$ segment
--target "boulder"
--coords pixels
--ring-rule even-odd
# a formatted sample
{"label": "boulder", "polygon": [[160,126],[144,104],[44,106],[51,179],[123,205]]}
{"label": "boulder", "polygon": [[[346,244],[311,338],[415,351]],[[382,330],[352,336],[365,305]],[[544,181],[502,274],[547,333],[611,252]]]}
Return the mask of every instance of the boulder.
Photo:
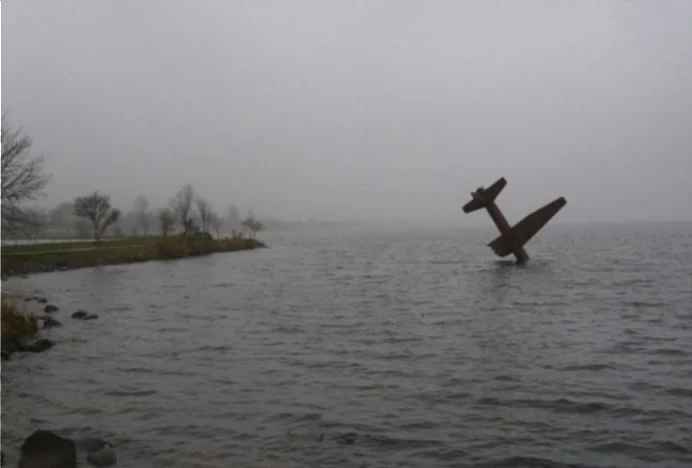
{"label": "boulder", "polygon": [[111,467],[117,463],[117,453],[109,444],[105,444],[101,449],[87,454],[86,460],[95,466],[100,467]]}
{"label": "boulder", "polygon": [[54,344],[51,340],[44,338],[40,338],[21,346],[21,351],[28,352],[37,353],[42,352],[54,346]]}
{"label": "boulder", "polygon": [[2,340],[0,348],[2,355],[2,360],[9,360],[10,355],[15,352],[21,350],[21,344],[19,340],[13,339],[6,339]]}
{"label": "boulder", "polygon": [[55,319],[50,316],[45,316],[43,319],[43,328],[51,328],[55,327],[62,326],[61,322]]}
{"label": "boulder", "polygon": [[35,298],[38,303],[45,304],[47,303],[47,299],[45,298],[39,297],[35,297]]}
{"label": "boulder", "polygon": [[83,310],[77,310],[79,311],[73,313],[71,316],[76,319],[86,320],[90,320],[97,319],[99,315],[93,314],[91,314]]}
{"label": "boulder", "polygon": [[88,453],[96,452],[100,450],[109,444],[104,440],[100,438],[92,437],[81,439],[75,441],[78,450]]}
{"label": "boulder", "polygon": [[51,313],[55,312],[59,310],[59,307],[56,306],[51,304],[49,304],[44,307],[44,312],[47,313]]}
{"label": "boulder", "polygon": [[76,468],[77,457],[76,456],[76,446],[74,442],[68,439],[59,436],[51,431],[37,430],[28,437],[21,446],[20,451],[20,457],[18,468]]}

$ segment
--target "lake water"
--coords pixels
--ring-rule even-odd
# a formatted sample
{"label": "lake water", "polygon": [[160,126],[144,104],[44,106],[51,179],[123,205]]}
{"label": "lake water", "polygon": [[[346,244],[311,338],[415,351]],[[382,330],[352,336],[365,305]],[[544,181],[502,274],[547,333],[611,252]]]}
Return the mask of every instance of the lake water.
{"label": "lake water", "polygon": [[[500,264],[485,244],[495,236],[493,230],[434,229],[368,230],[266,235],[272,248],[177,261],[118,266],[39,275],[5,282],[5,291],[41,292],[62,309],[54,315],[66,325],[47,334],[58,344],[42,355],[16,355],[2,366],[2,439],[4,452],[12,459],[22,439],[39,426],[72,436],[102,436],[116,443],[121,467],[582,467],[692,467],[692,225],[639,225],[605,227],[550,226],[526,247],[533,260],[524,268]],[[101,315],[98,320],[83,323],[68,316],[79,307]]]}

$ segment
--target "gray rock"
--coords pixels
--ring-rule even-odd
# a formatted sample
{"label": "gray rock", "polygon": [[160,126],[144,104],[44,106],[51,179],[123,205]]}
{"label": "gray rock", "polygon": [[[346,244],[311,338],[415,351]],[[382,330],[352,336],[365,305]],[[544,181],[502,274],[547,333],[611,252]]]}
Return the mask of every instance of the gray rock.
{"label": "gray rock", "polygon": [[88,454],[86,458],[88,462],[98,467],[109,467],[115,465],[117,462],[117,452],[109,445],[107,444],[99,450]]}
{"label": "gray rock", "polygon": [[98,319],[99,317],[98,315],[94,314],[89,314],[82,320],[91,320]]}
{"label": "gray rock", "polygon": [[78,450],[88,453],[96,452],[108,445],[106,441],[102,439],[93,437],[89,437],[75,441]]}
{"label": "gray rock", "polygon": [[28,352],[37,353],[42,352],[54,346],[54,344],[51,340],[44,338],[40,338],[22,346],[21,351]]}
{"label": "gray rock", "polygon": [[79,319],[83,319],[89,315],[86,311],[82,310],[78,310],[71,315],[72,318]]}
{"label": "gray rock", "polygon": [[74,442],[68,439],[59,436],[51,431],[37,430],[28,437],[21,446],[20,451],[20,460],[17,468],[76,468],[76,447]]}
{"label": "gray rock", "polygon": [[55,312],[59,310],[59,307],[56,306],[51,304],[49,304],[44,307],[44,312],[47,313],[51,313]]}
{"label": "gray rock", "polygon": [[20,351],[21,347],[21,343],[17,340],[11,340],[5,339],[7,340],[2,340],[0,348],[3,354],[3,359],[8,359],[11,354],[17,351]]}
{"label": "gray rock", "polygon": [[55,327],[62,326],[61,322],[55,319],[50,316],[47,316],[43,318],[43,328],[51,328]]}
{"label": "gray rock", "polygon": [[47,303],[47,299],[45,298],[39,297],[35,297],[36,301],[39,303],[43,304]]}

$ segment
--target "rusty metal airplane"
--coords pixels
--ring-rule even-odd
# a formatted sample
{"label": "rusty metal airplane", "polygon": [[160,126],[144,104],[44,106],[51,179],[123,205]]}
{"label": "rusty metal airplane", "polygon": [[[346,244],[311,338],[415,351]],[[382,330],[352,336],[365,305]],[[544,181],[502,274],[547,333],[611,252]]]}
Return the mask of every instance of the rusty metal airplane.
{"label": "rusty metal airplane", "polygon": [[472,199],[463,206],[464,213],[469,213],[485,207],[501,234],[488,245],[497,256],[504,257],[512,253],[515,257],[517,264],[524,264],[530,259],[523,246],[561,209],[566,205],[565,197],[560,197],[535,211],[511,227],[495,202],[495,200],[507,183],[506,179],[502,177],[486,189],[482,187],[471,193]]}

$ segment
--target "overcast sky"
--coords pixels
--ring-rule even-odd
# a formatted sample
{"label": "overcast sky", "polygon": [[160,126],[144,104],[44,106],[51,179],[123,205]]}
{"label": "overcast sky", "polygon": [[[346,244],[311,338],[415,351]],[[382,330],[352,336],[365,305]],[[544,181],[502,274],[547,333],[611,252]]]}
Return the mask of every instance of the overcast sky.
{"label": "overcast sky", "polygon": [[137,194],[147,195],[153,204],[163,204],[183,184],[190,183],[220,210],[232,202],[244,210],[253,206],[258,215],[288,219],[402,219],[488,223],[487,217],[460,212],[471,190],[505,176],[509,182],[498,201],[512,221],[562,194],[569,203],[557,217],[564,221],[692,219],[692,0],[590,1],[419,1],[149,0],[3,0],[2,5],[2,110],[34,138],[34,152],[47,154],[53,177],[45,203],[54,204],[97,189],[111,195],[114,203],[128,210]]}

